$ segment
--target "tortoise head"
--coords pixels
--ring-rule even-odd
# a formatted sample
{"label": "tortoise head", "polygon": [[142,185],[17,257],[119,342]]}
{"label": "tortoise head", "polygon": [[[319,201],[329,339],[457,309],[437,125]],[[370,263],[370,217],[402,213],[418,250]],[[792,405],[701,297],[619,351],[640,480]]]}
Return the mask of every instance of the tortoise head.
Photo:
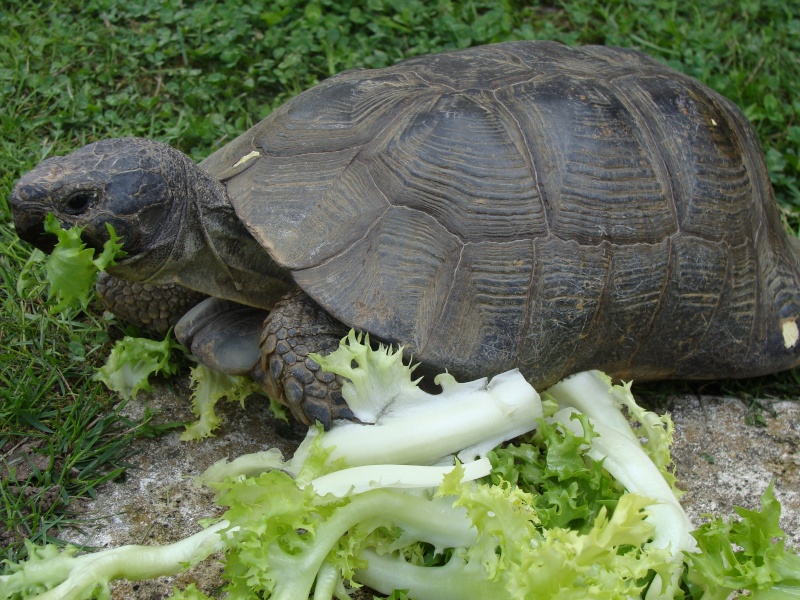
{"label": "tortoise head", "polygon": [[86,146],[67,156],[47,159],[21,178],[14,187],[10,200],[12,214],[19,237],[48,252],[54,247],[55,237],[45,232],[44,225],[47,214],[51,212],[65,229],[77,225],[83,227],[82,240],[90,247],[100,249],[109,236],[106,224],[111,224],[120,238],[126,255],[107,271],[123,280],[157,284],[176,283],[193,290],[253,306],[268,308],[289,288],[289,274],[274,262],[235,214],[223,185],[184,154],[162,143],[138,138],[120,138],[101,141]]}
{"label": "tortoise head", "polygon": [[90,144],[67,156],[48,158],[21,178],[12,191],[10,202],[13,219],[19,237],[49,253],[55,242],[54,236],[44,231],[44,219],[51,212],[65,229],[77,225],[84,227],[82,238],[88,246],[100,249],[109,236],[105,223],[110,223],[121,238],[129,260],[153,249],[160,234],[175,217],[175,212],[182,212],[186,194],[184,162],[190,160],[179,152],[162,143],[136,138],[107,139]]}

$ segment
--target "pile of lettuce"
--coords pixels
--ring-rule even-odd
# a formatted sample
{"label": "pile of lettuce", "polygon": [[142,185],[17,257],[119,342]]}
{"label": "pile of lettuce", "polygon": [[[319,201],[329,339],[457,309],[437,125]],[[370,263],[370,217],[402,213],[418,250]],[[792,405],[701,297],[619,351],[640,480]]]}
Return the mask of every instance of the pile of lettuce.
{"label": "pile of lettuce", "polygon": [[[760,600],[800,598],[800,557],[784,546],[785,535],[778,525],[780,508],[769,487],[762,496],[762,511],[737,510],[738,519],[711,518],[695,530],[679,503],[670,457],[673,428],[671,421],[637,406],[629,385],[614,385],[608,377],[596,371],[577,374],[538,394],[516,370],[465,384],[444,373],[437,378],[442,393],[431,395],[421,390],[399,351],[373,347],[351,331],[334,354],[316,358],[323,368],[347,378],[342,394],[361,422],[336,422],[328,433],[313,426],[293,457],[286,459],[273,449],[214,464],[198,482],[213,487],[226,512],[195,535],[166,546],[128,546],[80,555],[75,547],[28,546],[28,560],[6,564],[0,580],[0,600],[109,598],[109,582],[118,578],[138,580],[179,573],[219,552],[225,561],[225,598],[322,599],[349,597],[350,589],[364,585],[394,598],[445,599],[725,599],[739,589]],[[198,367],[195,399],[200,421],[187,437],[204,437],[216,426],[212,405],[222,396],[237,397],[253,389],[241,379],[215,375]],[[129,340],[104,375],[110,379],[126,369],[123,387],[134,394],[147,370],[141,364],[162,365],[165,348],[140,353]],[[186,599],[207,598],[192,585],[173,597]]]}
{"label": "pile of lettuce", "polygon": [[[694,530],[679,503],[670,469],[671,421],[638,407],[628,386],[613,385],[608,377],[596,371],[571,376],[539,396],[517,371],[469,383],[458,383],[446,374],[437,378],[443,392],[431,396],[418,387],[399,352],[373,348],[352,332],[333,355],[317,358],[324,368],[349,378],[342,392],[363,423],[336,422],[328,433],[314,427],[289,461],[273,449],[214,465],[200,479],[216,489],[226,513],[195,535],[165,547],[129,546],[81,555],[74,548],[30,547],[27,561],[5,566],[10,574],[0,576],[0,598],[70,599],[108,597],[108,583],[115,578],[142,579],[180,572],[221,550],[225,558],[226,598],[321,599],[349,597],[348,589],[362,584],[396,598],[440,599],[613,598],[726,598],[736,589],[748,589],[753,599],[800,598],[800,558],[783,546],[784,532],[778,527],[779,507],[768,488],[762,499],[762,512],[738,510],[739,520],[714,519]],[[192,587],[175,593],[175,598],[206,598]]]}

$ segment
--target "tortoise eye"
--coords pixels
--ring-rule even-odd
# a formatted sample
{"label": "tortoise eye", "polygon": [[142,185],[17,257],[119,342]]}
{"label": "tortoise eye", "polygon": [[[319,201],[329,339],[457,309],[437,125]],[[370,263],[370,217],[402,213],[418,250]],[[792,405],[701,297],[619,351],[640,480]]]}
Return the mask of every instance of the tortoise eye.
{"label": "tortoise eye", "polygon": [[86,211],[97,196],[96,192],[83,190],[75,192],[68,196],[64,206],[64,212],[74,215],[80,214]]}

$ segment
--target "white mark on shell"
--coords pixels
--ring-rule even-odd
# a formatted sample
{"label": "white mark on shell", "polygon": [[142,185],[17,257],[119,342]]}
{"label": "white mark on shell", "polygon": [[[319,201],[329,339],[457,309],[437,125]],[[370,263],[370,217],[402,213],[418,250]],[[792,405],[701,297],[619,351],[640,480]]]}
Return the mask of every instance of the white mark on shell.
{"label": "white mark on shell", "polygon": [[236,168],[243,164],[244,164],[253,158],[260,156],[260,152],[256,151],[253,151],[248,154],[240,159],[234,166],[234,168]]}
{"label": "white mark on shell", "polygon": [[796,318],[783,320],[781,325],[784,344],[785,348],[789,349],[795,346],[800,338],[800,331],[796,322]]}

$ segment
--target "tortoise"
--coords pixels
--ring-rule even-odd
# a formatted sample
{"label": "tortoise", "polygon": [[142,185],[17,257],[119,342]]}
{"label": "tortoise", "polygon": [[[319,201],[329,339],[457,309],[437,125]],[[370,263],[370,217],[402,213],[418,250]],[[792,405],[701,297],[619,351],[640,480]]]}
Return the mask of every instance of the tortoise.
{"label": "tortoise", "polygon": [[385,69],[345,71],[304,92],[197,165],[181,152],[159,142],[130,138],[96,141],[68,156],[49,158],[17,182],[10,201],[19,237],[45,248],[52,243],[43,232],[44,216],[51,211],[65,227],[83,224],[86,243],[97,248],[107,239],[106,222],[121,235],[127,254],[98,286],[108,307],[132,321],[162,329],[178,321],[177,335],[203,363],[229,373],[250,373],[304,423],[353,417],[340,395],[341,380],[321,370],[308,353],[330,351],[350,328],[369,333],[372,339],[401,346],[431,371],[447,370],[459,378],[475,378],[518,368],[535,387],[543,388],[574,372],[595,368],[624,379],[751,377],[793,367],[800,362],[798,240],[785,235],[755,130],[735,105],[702,84],[635,50],[596,46],[577,48],[542,41],[503,43],[409,59]]}

